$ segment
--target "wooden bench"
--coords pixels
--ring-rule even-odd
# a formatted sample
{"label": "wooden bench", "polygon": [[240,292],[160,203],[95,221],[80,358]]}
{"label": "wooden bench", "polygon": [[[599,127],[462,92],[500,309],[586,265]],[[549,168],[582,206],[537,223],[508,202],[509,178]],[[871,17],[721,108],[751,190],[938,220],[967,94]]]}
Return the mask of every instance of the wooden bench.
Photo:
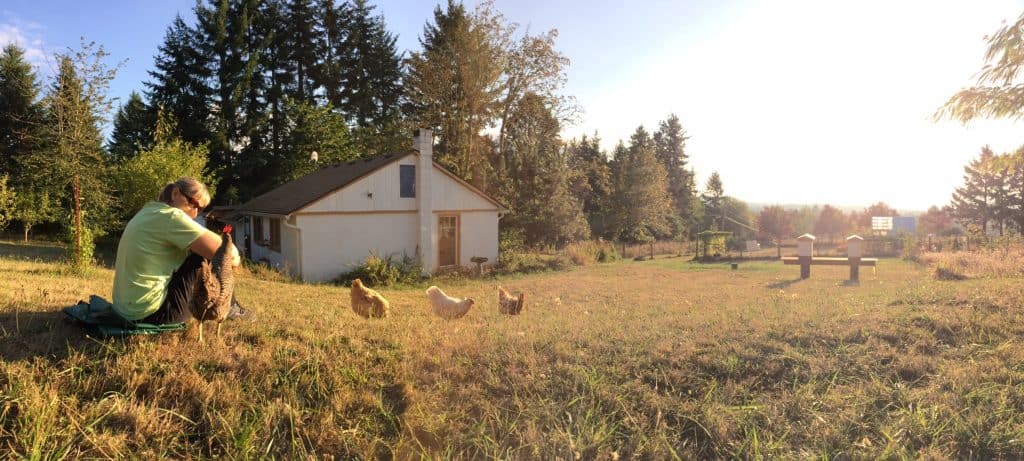
{"label": "wooden bench", "polygon": [[810,234],[804,234],[797,238],[798,244],[798,257],[786,257],[782,258],[784,265],[799,265],[801,269],[801,279],[806,279],[810,277],[810,265],[850,266],[850,281],[855,282],[859,281],[859,266],[877,266],[878,258],[862,258],[863,240],[860,236],[852,235],[847,238],[848,257],[812,257],[815,237]]}
{"label": "wooden bench", "polygon": [[[811,266],[812,265],[847,266],[853,264],[852,258],[836,257],[812,257],[810,261]],[[862,266],[876,266],[878,259],[876,258],[860,258],[858,264]],[[800,265],[801,263],[799,257],[783,257],[782,260],[785,265]]]}

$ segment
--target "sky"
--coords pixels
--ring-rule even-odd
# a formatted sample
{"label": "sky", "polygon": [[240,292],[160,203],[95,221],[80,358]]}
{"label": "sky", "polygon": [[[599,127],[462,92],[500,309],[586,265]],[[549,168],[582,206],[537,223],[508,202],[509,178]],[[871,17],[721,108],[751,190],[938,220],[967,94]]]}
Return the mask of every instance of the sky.
{"label": "sky", "polygon": [[[905,213],[948,204],[953,190],[963,183],[963,168],[988,144],[997,152],[1011,151],[1024,144],[1024,124],[1010,120],[982,120],[963,125],[949,120],[933,121],[932,114],[959,89],[970,85],[984,63],[985,36],[1024,12],[1024,0],[949,1],[945,0],[859,1],[769,0],[622,1],[616,0],[494,0],[496,9],[531,34],[558,29],[557,49],[571,60],[564,93],[575,97],[583,110],[579,122],[562,130],[564,139],[597,133],[608,151],[642,125],[651,133],[672,113],[678,116],[689,137],[686,148],[701,191],[710,173],[719,172],[726,194],[751,203],[772,204],[826,203],[846,207],[865,207],[880,200]],[[141,92],[159,45],[177,13],[191,21],[194,0],[112,1],[5,0],[0,6],[0,45],[16,41],[46,76],[53,65],[52,53],[78,44],[81,38],[102,44],[111,55],[111,64],[125,61],[111,87],[111,96],[125,99],[133,90]],[[431,20],[435,2],[424,0],[371,0],[397,38],[400,51],[416,51],[424,25]]]}

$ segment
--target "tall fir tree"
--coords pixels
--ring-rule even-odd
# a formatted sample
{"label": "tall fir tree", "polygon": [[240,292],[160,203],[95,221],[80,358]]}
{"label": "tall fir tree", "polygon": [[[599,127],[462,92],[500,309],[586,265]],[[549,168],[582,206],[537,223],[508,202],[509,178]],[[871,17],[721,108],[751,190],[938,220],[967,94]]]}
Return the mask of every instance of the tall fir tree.
{"label": "tall fir tree", "polygon": [[179,14],[168,28],[155,60],[154,70],[148,71],[152,81],[145,82],[147,98],[150,104],[150,110],[154,115],[160,107],[176,120],[177,134],[186,142],[196,144],[206,144],[211,138],[211,116],[213,89],[210,85],[212,75],[213,63],[203,36],[200,31],[187,25]]}
{"label": "tall fir tree", "polygon": [[0,174],[10,174],[12,185],[21,183],[18,159],[27,154],[39,144],[38,135],[42,113],[38,100],[39,94],[39,85],[31,65],[26,61],[24,51],[15,44],[7,44],[0,55]]}
{"label": "tall fir tree", "polygon": [[450,0],[443,11],[440,5],[435,8],[433,22],[426,25],[420,40],[422,51],[413,53],[409,59],[406,80],[410,115],[414,122],[432,128],[438,136],[438,145],[435,151],[437,161],[484,190],[488,166],[486,159],[487,143],[481,141],[480,132],[491,124],[496,103],[501,92],[502,50],[496,46],[487,28],[481,27],[460,3]]}
{"label": "tall fir tree", "polygon": [[596,133],[591,138],[584,135],[581,139],[571,141],[566,148],[567,154],[567,162],[570,173],[570,190],[580,203],[592,234],[605,238],[615,238],[611,233],[612,214],[611,203],[613,189],[612,184],[611,171],[607,156],[600,148],[600,138]]}
{"label": "tall fir tree", "polygon": [[512,123],[509,127],[509,141],[503,154],[506,158],[506,176],[502,178],[501,197],[512,211],[502,222],[503,226],[521,231],[525,243],[530,245],[543,244],[559,246],[569,242],[589,237],[590,233],[579,202],[569,189],[569,170],[559,137],[560,125],[543,98],[537,95],[528,95],[518,107]]}
{"label": "tall fir tree", "polygon": [[[990,223],[996,222],[1000,218],[999,205],[1006,195],[1005,184],[1005,178],[1000,170],[996,156],[989,146],[984,146],[979,156],[964,168],[964,184],[954,191],[951,205],[954,216],[964,221],[976,224],[983,232],[987,230]],[[1001,230],[1002,226],[997,227]]]}
{"label": "tall fir tree", "polygon": [[316,86],[314,77],[320,65],[318,54],[320,48],[316,25],[316,7],[313,0],[287,0],[284,9],[282,27],[279,31],[280,36],[278,41],[287,58],[280,64],[285,64],[290,72],[292,79],[287,88],[287,93],[290,98],[301,103],[313,103]]}
{"label": "tall fir tree", "polygon": [[630,139],[629,148],[617,148],[615,161],[616,187],[615,200],[617,237],[624,241],[639,243],[672,236],[672,216],[671,199],[668,194],[666,172],[656,158],[653,140],[648,132],[640,125]]}
{"label": "tall fir tree", "polygon": [[44,136],[48,143],[34,155],[27,158],[24,165],[35,182],[46,185],[48,191],[59,196],[69,214],[66,224],[69,261],[74,270],[82,270],[91,264],[94,245],[94,236],[102,233],[111,223],[112,217],[110,188],[107,182],[107,157],[102,147],[101,125],[110,109],[107,89],[116,71],[104,65],[107,54],[103,48],[84,43],[82,49],[76,52],[57,56],[59,66],[52,85],[44,100],[45,112]]}
{"label": "tall fir tree", "polygon": [[342,23],[344,38],[339,56],[342,71],[340,77],[342,87],[339,107],[357,127],[381,126],[398,114],[402,88],[401,58],[397,50],[397,37],[387,31],[383,16],[372,16],[374,7],[363,0],[354,0],[346,10],[348,14]]}
{"label": "tall fir tree", "polygon": [[139,94],[133,91],[127,102],[121,105],[114,117],[114,123],[110,141],[108,145],[108,151],[113,161],[120,162],[129,159],[140,151],[148,149],[153,145],[153,136],[156,125],[156,115],[147,105]]}
{"label": "tall fir tree", "polygon": [[716,170],[710,176],[705,186],[705,190],[702,195],[705,211],[705,220],[704,227],[707,229],[720,230],[724,230],[725,213],[724,198],[725,197],[723,184],[719,174]]}
{"label": "tall fir tree", "polygon": [[666,170],[669,194],[672,198],[673,207],[676,213],[689,228],[698,224],[695,220],[693,209],[696,196],[695,180],[692,171],[688,170],[688,155],[685,150],[686,142],[689,138],[675,114],[670,114],[667,119],[659,123],[659,128],[653,135],[657,158]]}

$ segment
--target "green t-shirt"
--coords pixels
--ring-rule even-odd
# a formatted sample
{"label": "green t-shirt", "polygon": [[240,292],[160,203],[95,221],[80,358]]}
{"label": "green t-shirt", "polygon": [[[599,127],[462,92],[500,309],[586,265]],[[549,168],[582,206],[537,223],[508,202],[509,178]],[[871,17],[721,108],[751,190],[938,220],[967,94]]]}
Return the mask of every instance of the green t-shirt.
{"label": "green t-shirt", "polygon": [[172,273],[184,262],[188,253],[187,248],[208,230],[201,226],[180,209],[161,202],[149,202],[128,222],[118,244],[113,289],[113,306],[116,312],[127,320],[136,320],[144,318],[157,311],[167,295],[167,290]]}

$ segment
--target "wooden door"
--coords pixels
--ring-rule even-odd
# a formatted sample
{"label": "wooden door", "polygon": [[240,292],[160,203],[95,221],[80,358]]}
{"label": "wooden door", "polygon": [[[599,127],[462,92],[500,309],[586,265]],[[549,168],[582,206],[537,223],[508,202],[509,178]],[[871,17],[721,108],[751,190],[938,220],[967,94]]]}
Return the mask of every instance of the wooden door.
{"label": "wooden door", "polygon": [[438,262],[440,267],[455,266],[458,261],[458,241],[459,237],[458,220],[458,216],[440,216],[438,226]]}

